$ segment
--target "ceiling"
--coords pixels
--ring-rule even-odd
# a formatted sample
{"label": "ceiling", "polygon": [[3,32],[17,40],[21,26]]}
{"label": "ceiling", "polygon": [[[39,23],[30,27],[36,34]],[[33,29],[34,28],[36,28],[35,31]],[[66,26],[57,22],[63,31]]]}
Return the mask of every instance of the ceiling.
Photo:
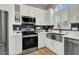
{"label": "ceiling", "polygon": [[59,4],[27,4],[27,5],[38,8],[43,9],[45,10],[49,8],[53,8],[53,9]]}

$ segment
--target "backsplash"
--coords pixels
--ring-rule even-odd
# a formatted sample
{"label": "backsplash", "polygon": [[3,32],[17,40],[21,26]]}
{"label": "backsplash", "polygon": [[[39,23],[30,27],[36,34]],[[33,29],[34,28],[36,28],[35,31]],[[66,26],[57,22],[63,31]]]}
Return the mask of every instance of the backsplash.
{"label": "backsplash", "polygon": [[21,30],[21,25],[13,25],[13,30]]}

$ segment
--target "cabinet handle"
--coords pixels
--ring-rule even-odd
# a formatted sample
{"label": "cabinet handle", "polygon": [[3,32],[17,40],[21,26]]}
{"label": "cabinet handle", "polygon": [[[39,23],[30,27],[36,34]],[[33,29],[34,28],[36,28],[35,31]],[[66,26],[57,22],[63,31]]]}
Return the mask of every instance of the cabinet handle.
{"label": "cabinet handle", "polygon": [[21,32],[15,32],[19,34]]}

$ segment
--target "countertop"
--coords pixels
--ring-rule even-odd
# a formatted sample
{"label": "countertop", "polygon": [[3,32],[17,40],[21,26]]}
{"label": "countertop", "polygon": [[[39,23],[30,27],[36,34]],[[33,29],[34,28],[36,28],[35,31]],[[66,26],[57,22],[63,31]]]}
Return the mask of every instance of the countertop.
{"label": "countertop", "polygon": [[10,35],[14,36],[15,34],[15,36],[18,35],[22,36],[22,35],[21,31],[12,31],[14,32]]}
{"label": "countertop", "polygon": [[75,35],[70,34],[62,36],[65,38],[67,38],[79,40],[79,35]]}
{"label": "countertop", "polygon": [[[73,34],[75,33],[71,34],[69,33],[67,34],[63,33],[61,34],[66,34],[62,36],[65,38],[65,37],[69,38],[79,40],[79,34]],[[47,33],[45,34],[50,33],[59,33],[56,31],[57,32],[53,32],[49,31],[51,32],[39,32],[42,33]]]}

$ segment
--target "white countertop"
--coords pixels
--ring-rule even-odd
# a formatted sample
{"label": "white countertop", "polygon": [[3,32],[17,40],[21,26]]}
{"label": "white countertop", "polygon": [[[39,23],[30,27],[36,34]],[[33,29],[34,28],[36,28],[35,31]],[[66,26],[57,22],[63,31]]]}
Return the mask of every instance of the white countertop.
{"label": "white countertop", "polygon": [[[22,35],[21,31],[15,31],[10,35]],[[17,32],[18,32],[18,33],[17,34]]]}
{"label": "white countertop", "polygon": [[[79,40],[79,33],[69,33],[67,34],[63,32],[61,33],[66,35],[63,35],[63,37],[67,37],[72,39],[76,39]],[[39,32],[42,33],[58,33],[58,31],[51,31],[53,32],[50,31],[48,32]]]}
{"label": "white countertop", "polygon": [[15,36],[19,35],[22,36],[22,34],[12,34],[12,36],[16,35]]}
{"label": "white countertop", "polygon": [[70,35],[66,35],[62,36],[65,37],[73,39],[79,40],[79,35],[75,35],[69,34]]}
{"label": "white countertop", "polygon": [[[67,37],[72,39],[76,39],[79,40],[79,33],[78,32],[76,33],[71,32],[71,33],[66,34],[66,32],[64,33],[64,32],[61,33],[66,35],[63,35],[63,37]],[[57,31],[51,31],[47,32],[43,31],[38,33],[38,34],[43,33],[59,33],[59,31],[55,30]],[[17,33],[17,31],[15,31],[11,34],[14,35],[22,35],[21,31],[18,31],[21,33]]]}

